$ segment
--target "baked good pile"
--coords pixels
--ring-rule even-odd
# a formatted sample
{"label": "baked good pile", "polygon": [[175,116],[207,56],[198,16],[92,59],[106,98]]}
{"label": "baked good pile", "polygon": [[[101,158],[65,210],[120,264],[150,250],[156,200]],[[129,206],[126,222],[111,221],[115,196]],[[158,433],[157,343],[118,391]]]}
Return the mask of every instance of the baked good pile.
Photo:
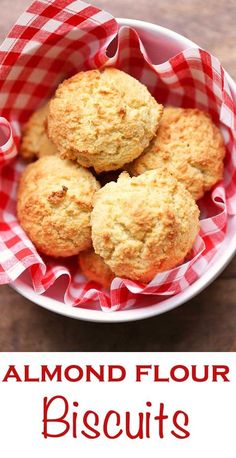
{"label": "baked good pile", "polygon": [[23,159],[33,162],[26,166],[19,183],[17,199],[17,213],[20,224],[36,247],[42,253],[56,258],[76,256],[83,274],[90,280],[100,283],[104,288],[108,288],[116,276],[146,283],[150,282],[156,274],[173,268],[182,263],[191,251],[200,228],[199,220],[200,212],[196,201],[223,178],[225,148],[221,132],[214,124],[208,114],[197,109],[164,107],[153,98],[146,87],[130,75],[114,68],[81,72],[60,84],[54,96],[45,106],[34,113],[23,128],[20,152]]}

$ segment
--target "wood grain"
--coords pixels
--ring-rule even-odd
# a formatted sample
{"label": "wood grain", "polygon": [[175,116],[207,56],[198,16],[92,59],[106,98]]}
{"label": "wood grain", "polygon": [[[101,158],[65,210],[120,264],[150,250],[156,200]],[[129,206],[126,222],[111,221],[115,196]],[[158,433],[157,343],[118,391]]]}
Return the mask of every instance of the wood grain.
{"label": "wood grain", "polygon": [[[201,294],[186,304],[164,315],[139,322],[120,324],[100,324],[78,321],[59,316],[40,308],[20,296],[10,288],[6,286],[0,288],[0,351],[7,351],[232,351],[236,351],[236,260],[235,258],[220,277]],[[94,0],[92,4],[110,11],[115,17],[124,17],[135,18],[153,22],[172,29],[186,36],[219,57],[221,61],[232,77],[236,78],[236,0],[181,0],[140,0],[136,3],[132,0]],[[0,40],[2,40],[19,15],[31,2],[27,0],[0,0]]]}

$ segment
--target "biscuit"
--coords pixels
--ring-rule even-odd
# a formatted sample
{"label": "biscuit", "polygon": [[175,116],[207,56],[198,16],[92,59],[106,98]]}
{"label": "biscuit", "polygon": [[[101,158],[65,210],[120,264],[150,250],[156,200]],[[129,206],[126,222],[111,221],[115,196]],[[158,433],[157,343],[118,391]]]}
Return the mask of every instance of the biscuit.
{"label": "biscuit", "polygon": [[109,288],[112,281],[115,276],[108,266],[105,263],[102,258],[95,253],[93,248],[83,251],[79,255],[79,264],[82,272],[89,280],[98,282],[105,288]]}
{"label": "biscuit", "polygon": [[147,146],[155,134],[164,108],[153,98],[146,87],[134,78],[122,71],[112,68],[107,68],[103,70],[93,70],[79,73],[60,84],[49,106],[48,127],[48,135],[56,145],[62,157],[77,161],[84,167],[93,167],[97,173],[119,169],[126,163],[131,161],[140,155]]}
{"label": "biscuit", "polygon": [[92,203],[93,195],[100,187],[97,181],[89,171],[70,161],[63,161],[57,156],[46,156],[27,166],[22,175],[20,181],[17,198],[17,213],[19,221],[25,231],[38,250],[43,253],[55,257],[66,257],[75,255],[91,246],[91,237],[90,216],[92,208]]}
{"label": "biscuit", "polygon": [[225,149],[222,135],[220,131],[213,123],[209,115],[206,113],[197,109],[165,108],[160,124],[157,135],[140,157],[135,160],[124,168],[132,175],[136,176],[148,170],[165,168],[184,184],[196,201],[199,199],[218,182],[223,178],[223,161],[225,154]]}
{"label": "biscuit", "polygon": [[23,128],[22,133],[22,137],[19,154],[25,159],[29,161],[45,156],[57,154],[57,148],[48,137],[46,131],[46,124],[48,109],[48,103],[46,105],[34,112],[31,116],[28,121]]}
{"label": "biscuit", "polygon": [[94,207],[91,215],[92,233],[92,239],[95,252],[103,258],[105,262],[116,275],[147,283],[158,273],[172,268],[181,263],[192,248],[196,237],[199,231],[199,210],[193,198],[183,185],[168,173],[158,170],[148,171],[137,177],[130,178],[127,172],[123,172],[116,183],[110,182],[98,191],[94,197]]}

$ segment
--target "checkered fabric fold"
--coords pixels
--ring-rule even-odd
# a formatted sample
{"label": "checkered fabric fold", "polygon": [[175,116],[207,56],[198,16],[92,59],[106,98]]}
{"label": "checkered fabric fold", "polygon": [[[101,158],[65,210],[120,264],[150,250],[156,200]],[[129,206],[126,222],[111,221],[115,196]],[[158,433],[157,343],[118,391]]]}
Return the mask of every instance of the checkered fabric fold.
{"label": "checkered fabric fold", "polygon": [[15,158],[17,154],[17,150],[16,145],[13,138],[12,129],[11,125],[8,120],[0,116],[0,167],[4,166],[14,158]]}
{"label": "checkered fabric fold", "polygon": [[[234,99],[227,82],[227,75],[217,59],[200,48],[189,49],[157,66],[152,63],[137,34],[132,28],[124,27],[118,31],[118,26],[114,18],[107,13],[81,1],[61,0],[50,1],[38,0],[19,18],[0,48],[0,231],[0,285],[14,282],[27,268],[32,280],[32,286],[38,294],[42,294],[65,274],[69,278],[64,293],[64,302],[70,306],[88,305],[93,301],[98,301],[103,311],[114,311],[129,307],[142,300],[147,295],[163,297],[176,294],[184,290],[205,272],[225,237],[227,220],[236,214],[236,145],[235,138],[236,116]],[[220,125],[225,141],[227,153],[226,157],[224,182],[217,185],[209,195],[205,196],[199,204],[201,211],[201,230],[191,254],[182,265],[171,270],[157,275],[147,286],[129,280],[114,278],[109,292],[101,289],[97,283],[86,281],[80,272],[75,259],[63,262],[41,257],[18,223],[16,216],[16,189],[19,176],[24,166],[16,157],[21,127],[35,109],[44,104],[46,100],[52,96],[59,82],[79,71],[103,66],[114,66],[127,72],[138,79],[146,85],[159,102],[184,107],[197,107],[208,112],[216,124]],[[111,42],[118,33],[115,54],[109,58],[106,51]]]}

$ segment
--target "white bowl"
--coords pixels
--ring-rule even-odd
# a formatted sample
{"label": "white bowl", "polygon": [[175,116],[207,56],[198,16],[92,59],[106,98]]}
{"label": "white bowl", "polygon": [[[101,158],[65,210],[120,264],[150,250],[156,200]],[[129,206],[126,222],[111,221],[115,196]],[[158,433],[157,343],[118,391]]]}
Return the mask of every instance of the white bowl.
{"label": "white bowl", "polygon": [[[79,307],[71,307],[64,304],[62,300],[62,292],[65,287],[65,279],[62,278],[56,282],[56,286],[52,287],[43,295],[39,295],[35,293],[31,285],[30,279],[27,273],[22,276],[13,283],[12,287],[22,295],[33,302],[47,309],[72,318],[91,321],[106,322],[119,322],[143,319],[166,312],[184,303],[194,297],[211,283],[223,270],[232,258],[236,251],[236,215],[229,218],[226,235],[225,239],[217,253],[212,260],[210,265],[205,273],[196,281],[184,291],[172,297],[164,299],[158,303],[156,298],[143,298],[142,305],[135,308],[116,312],[106,313],[100,310],[98,306],[93,308]],[[189,47],[196,47],[196,44],[184,37],[166,28],[153,24],[137,20],[125,19],[117,19],[120,26],[127,25],[135,28],[138,32],[151,58],[153,63],[158,64],[163,62],[178,53]],[[236,85],[227,73],[227,78],[232,91],[236,99]]]}

